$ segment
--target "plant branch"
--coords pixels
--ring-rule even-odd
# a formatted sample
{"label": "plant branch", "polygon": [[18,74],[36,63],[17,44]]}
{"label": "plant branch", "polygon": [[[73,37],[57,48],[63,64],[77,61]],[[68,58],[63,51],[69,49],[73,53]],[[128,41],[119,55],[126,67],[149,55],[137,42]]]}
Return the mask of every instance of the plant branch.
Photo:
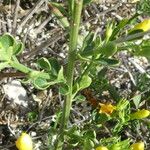
{"label": "plant branch", "polygon": [[149,30],[145,32],[141,32],[136,34],[130,35],[123,37],[119,38],[113,42],[120,44],[118,43],[121,43],[126,42],[134,39],[137,38],[141,37],[145,35],[149,35],[150,34],[150,30]]}

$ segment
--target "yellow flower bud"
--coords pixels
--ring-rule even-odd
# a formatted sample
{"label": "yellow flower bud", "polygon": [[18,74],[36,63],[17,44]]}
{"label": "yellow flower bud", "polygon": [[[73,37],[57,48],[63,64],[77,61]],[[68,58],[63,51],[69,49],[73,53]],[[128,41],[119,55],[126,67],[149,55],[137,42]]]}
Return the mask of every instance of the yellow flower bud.
{"label": "yellow flower bud", "polygon": [[147,19],[142,22],[136,25],[135,26],[134,28],[129,31],[131,34],[132,31],[139,30],[147,31],[150,30],[150,19]]}
{"label": "yellow flower bud", "polygon": [[116,107],[110,104],[104,104],[100,103],[99,106],[100,104],[100,109],[99,113],[104,113],[110,115],[111,115],[116,108]]}
{"label": "yellow flower bud", "polygon": [[135,143],[131,145],[131,150],[144,150],[144,143],[142,142],[137,142],[139,143]]}
{"label": "yellow flower bud", "polygon": [[30,136],[26,133],[22,133],[20,137],[18,138],[16,142],[16,146],[18,149],[19,150],[32,150],[33,148],[32,140]]}
{"label": "yellow flower bud", "polygon": [[108,148],[104,146],[100,146],[95,149],[96,150],[108,150]]}
{"label": "yellow flower bud", "polygon": [[138,110],[137,112],[130,114],[130,118],[133,120],[134,119],[143,119],[149,116],[150,115],[150,111],[143,109],[142,110]]}

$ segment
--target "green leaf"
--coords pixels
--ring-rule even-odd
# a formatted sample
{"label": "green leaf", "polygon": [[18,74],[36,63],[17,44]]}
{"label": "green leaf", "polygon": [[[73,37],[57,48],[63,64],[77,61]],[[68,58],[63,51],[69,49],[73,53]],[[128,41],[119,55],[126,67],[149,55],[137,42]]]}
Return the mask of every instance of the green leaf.
{"label": "green leaf", "polygon": [[79,83],[79,87],[80,91],[81,89],[85,89],[85,88],[89,87],[92,82],[92,80],[88,75],[84,75],[81,79],[81,81]]}
{"label": "green leaf", "polygon": [[23,47],[23,43],[19,42],[15,44],[13,48],[13,54],[16,55],[20,54],[23,50],[24,46]]}
{"label": "green leaf", "polygon": [[139,106],[141,99],[141,95],[136,95],[138,96],[135,96],[131,99],[133,99],[133,102],[137,110],[139,107]]}
{"label": "green leaf", "polygon": [[81,50],[82,52],[85,48],[86,50],[86,46],[88,49],[88,45],[89,47],[93,41],[94,37],[94,33],[92,32],[90,32],[84,39]]}
{"label": "green leaf", "polygon": [[51,66],[51,71],[54,76],[57,76],[59,71],[60,71],[61,67],[58,62],[57,59],[53,58],[49,58],[48,60]]}
{"label": "green leaf", "polygon": [[121,30],[128,24],[129,20],[130,19],[123,19],[123,21],[122,19],[113,31],[112,34],[110,38],[110,40],[114,40],[117,35],[120,31]]}
{"label": "green leaf", "polygon": [[[140,33],[145,31],[141,29],[140,29],[132,29],[130,30],[128,35],[129,35]],[[142,37],[143,37],[143,36],[142,35]]]}
{"label": "green leaf", "polygon": [[46,71],[50,72],[51,70],[51,65],[48,59],[47,59],[43,57],[43,58],[38,59],[37,63],[40,68]]}
{"label": "green leaf", "polygon": [[12,55],[17,55],[22,52],[23,48],[23,44],[20,42],[17,43],[14,38],[10,35],[8,34],[4,34],[4,35],[0,37],[0,51],[1,57],[0,55],[0,60],[7,60],[9,61],[11,59]]}
{"label": "green leaf", "polygon": [[90,130],[90,128],[84,135],[85,138],[91,139],[95,139],[96,137],[96,132],[94,130]]}
{"label": "green leaf", "polygon": [[110,120],[111,118],[112,117],[104,113],[97,113],[95,116],[94,121],[99,124],[105,123],[105,122]]}
{"label": "green leaf", "polygon": [[143,56],[147,58],[150,58],[150,46],[142,46],[141,48],[140,46],[140,51],[138,51],[135,53],[139,56]]}
{"label": "green leaf", "polygon": [[63,68],[62,66],[58,73],[57,80],[59,82],[65,82],[65,79],[63,73]]}
{"label": "green leaf", "polygon": [[150,7],[149,0],[140,0],[137,4],[136,8],[138,13],[140,10],[140,13],[142,13],[147,16],[147,15],[150,16]]}
{"label": "green leaf", "polygon": [[132,23],[139,15],[139,13],[135,13],[136,14],[131,17],[132,18],[126,19],[124,19],[119,22],[118,25],[116,25],[115,29],[114,29],[112,34],[110,38],[110,41],[114,40],[115,38],[116,40],[116,36],[117,37],[119,33],[123,31],[124,32],[125,31],[124,28],[128,25]]}
{"label": "green leaf", "polygon": [[85,38],[83,42],[83,44],[79,52],[79,55],[81,55],[81,57],[85,57],[92,56],[96,53],[94,53],[101,43],[101,41],[100,37],[96,37],[96,33],[90,32]]}
{"label": "green leaf", "polygon": [[109,42],[105,44],[101,47],[99,47],[99,49],[97,51],[98,55],[100,53],[107,57],[114,55],[117,51],[117,47],[116,43],[112,42]]}
{"label": "green leaf", "polygon": [[69,93],[69,89],[68,85],[64,84],[61,84],[59,88],[59,93],[63,95],[67,95]]}
{"label": "green leaf", "polygon": [[94,54],[94,50],[96,49],[95,44],[94,42],[90,42],[92,43],[88,43],[82,50],[84,50],[80,52],[80,54],[82,57],[86,57],[91,56]]}
{"label": "green leaf", "polygon": [[0,64],[0,71],[5,68],[8,67],[9,67],[8,62],[3,62],[1,63]]}
{"label": "green leaf", "polygon": [[0,39],[0,44],[1,42],[2,46],[6,51],[8,48],[13,46],[15,42],[14,38],[10,35],[8,34],[4,34]]}
{"label": "green leaf", "polygon": [[36,88],[42,90],[43,90],[49,87],[50,85],[49,81],[48,83],[47,80],[39,77],[35,79],[34,79],[33,83]]}
{"label": "green leaf", "polygon": [[130,147],[130,141],[128,138],[127,140],[121,141],[117,143],[112,145],[110,149],[113,150],[131,150]]}
{"label": "green leaf", "polygon": [[13,47],[11,46],[6,49],[5,50],[1,43],[0,42],[0,61],[10,61],[11,58],[13,54]]}
{"label": "green leaf", "polygon": [[91,139],[85,138],[83,148],[81,149],[86,150],[92,150],[94,146],[94,143]]}
{"label": "green leaf", "polygon": [[74,94],[73,98],[79,90],[80,90],[79,85],[78,83],[75,83],[73,87],[73,96]]}
{"label": "green leaf", "polygon": [[85,101],[86,97],[80,94],[81,95],[77,95],[73,100],[74,101],[77,103],[83,103],[81,102]]}

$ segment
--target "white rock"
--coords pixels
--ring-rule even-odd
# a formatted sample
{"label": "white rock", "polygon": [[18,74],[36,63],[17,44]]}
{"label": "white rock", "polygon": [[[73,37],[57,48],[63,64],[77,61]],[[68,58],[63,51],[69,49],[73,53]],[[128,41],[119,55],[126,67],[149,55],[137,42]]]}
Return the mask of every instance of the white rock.
{"label": "white rock", "polygon": [[25,107],[27,107],[27,102],[28,98],[27,93],[23,86],[21,85],[20,81],[16,80],[12,80],[12,81],[4,85],[3,84],[3,89],[6,96],[7,96],[8,100],[10,100],[17,104],[22,105]]}

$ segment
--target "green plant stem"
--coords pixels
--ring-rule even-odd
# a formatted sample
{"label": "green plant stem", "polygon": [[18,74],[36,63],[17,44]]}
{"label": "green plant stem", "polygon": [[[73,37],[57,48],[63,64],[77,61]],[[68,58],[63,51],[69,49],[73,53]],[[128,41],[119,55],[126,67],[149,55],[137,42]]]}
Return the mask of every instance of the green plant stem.
{"label": "green plant stem", "polygon": [[125,42],[132,40],[136,38],[139,38],[145,35],[150,35],[150,30],[149,30],[145,32],[135,33],[137,34],[129,35],[124,37],[118,38],[119,39],[112,41],[115,42],[117,44]]}
{"label": "green plant stem", "polygon": [[21,72],[29,75],[30,73],[35,72],[39,74],[39,77],[47,79],[50,79],[50,75],[48,73],[36,71],[30,68],[29,68],[22,64],[18,62],[12,61],[9,62],[10,66],[11,66]]}
{"label": "green plant stem", "polygon": [[[74,5],[74,12],[72,12],[73,16],[72,17],[73,19],[71,23],[70,34],[70,41],[69,45],[68,60],[66,76],[67,83],[69,87],[69,92],[65,99],[64,104],[62,118],[60,132],[60,140],[63,141],[64,137],[64,131],[67,126],[67,125],[69,118],[72,102],[72,97],[73,99],[72,92],[73,82],[74,68],[75,64],[76,56],[77,45],[78,35],[80,24],[81,12],[82,10],[83,0],[75,0]],[[58,144],[61,142],[57,143],[57,150],[63,148]]]}
{"label": "green plant stem", "polygon": [[30,73],[32,70],[33,72],[33,70],[29,68],[24,65],[14,61],[11,61],[9,62],[10,66],[11,66],[16,69],[26,74]]}
{"label": "green plant stem", "polygon": [[81,15],[82,7],[83,0],[76,0],[75,3],[74,11],[73,15],[73,20],[71,24],[70,37],[69,50],[68,55],[68,59],[67,72],[66,77],[67,83],[69,87],[69,93],[66,97],[66,99],[64,103],[63,116],[62,129],[64,129],[67,124],[69,118],[70,112],[72,101],[72,90],[73,82],[74,68],[76,57],[75,58],[76,54],[77,44],[79,28],[80,23],[80,19]]}

